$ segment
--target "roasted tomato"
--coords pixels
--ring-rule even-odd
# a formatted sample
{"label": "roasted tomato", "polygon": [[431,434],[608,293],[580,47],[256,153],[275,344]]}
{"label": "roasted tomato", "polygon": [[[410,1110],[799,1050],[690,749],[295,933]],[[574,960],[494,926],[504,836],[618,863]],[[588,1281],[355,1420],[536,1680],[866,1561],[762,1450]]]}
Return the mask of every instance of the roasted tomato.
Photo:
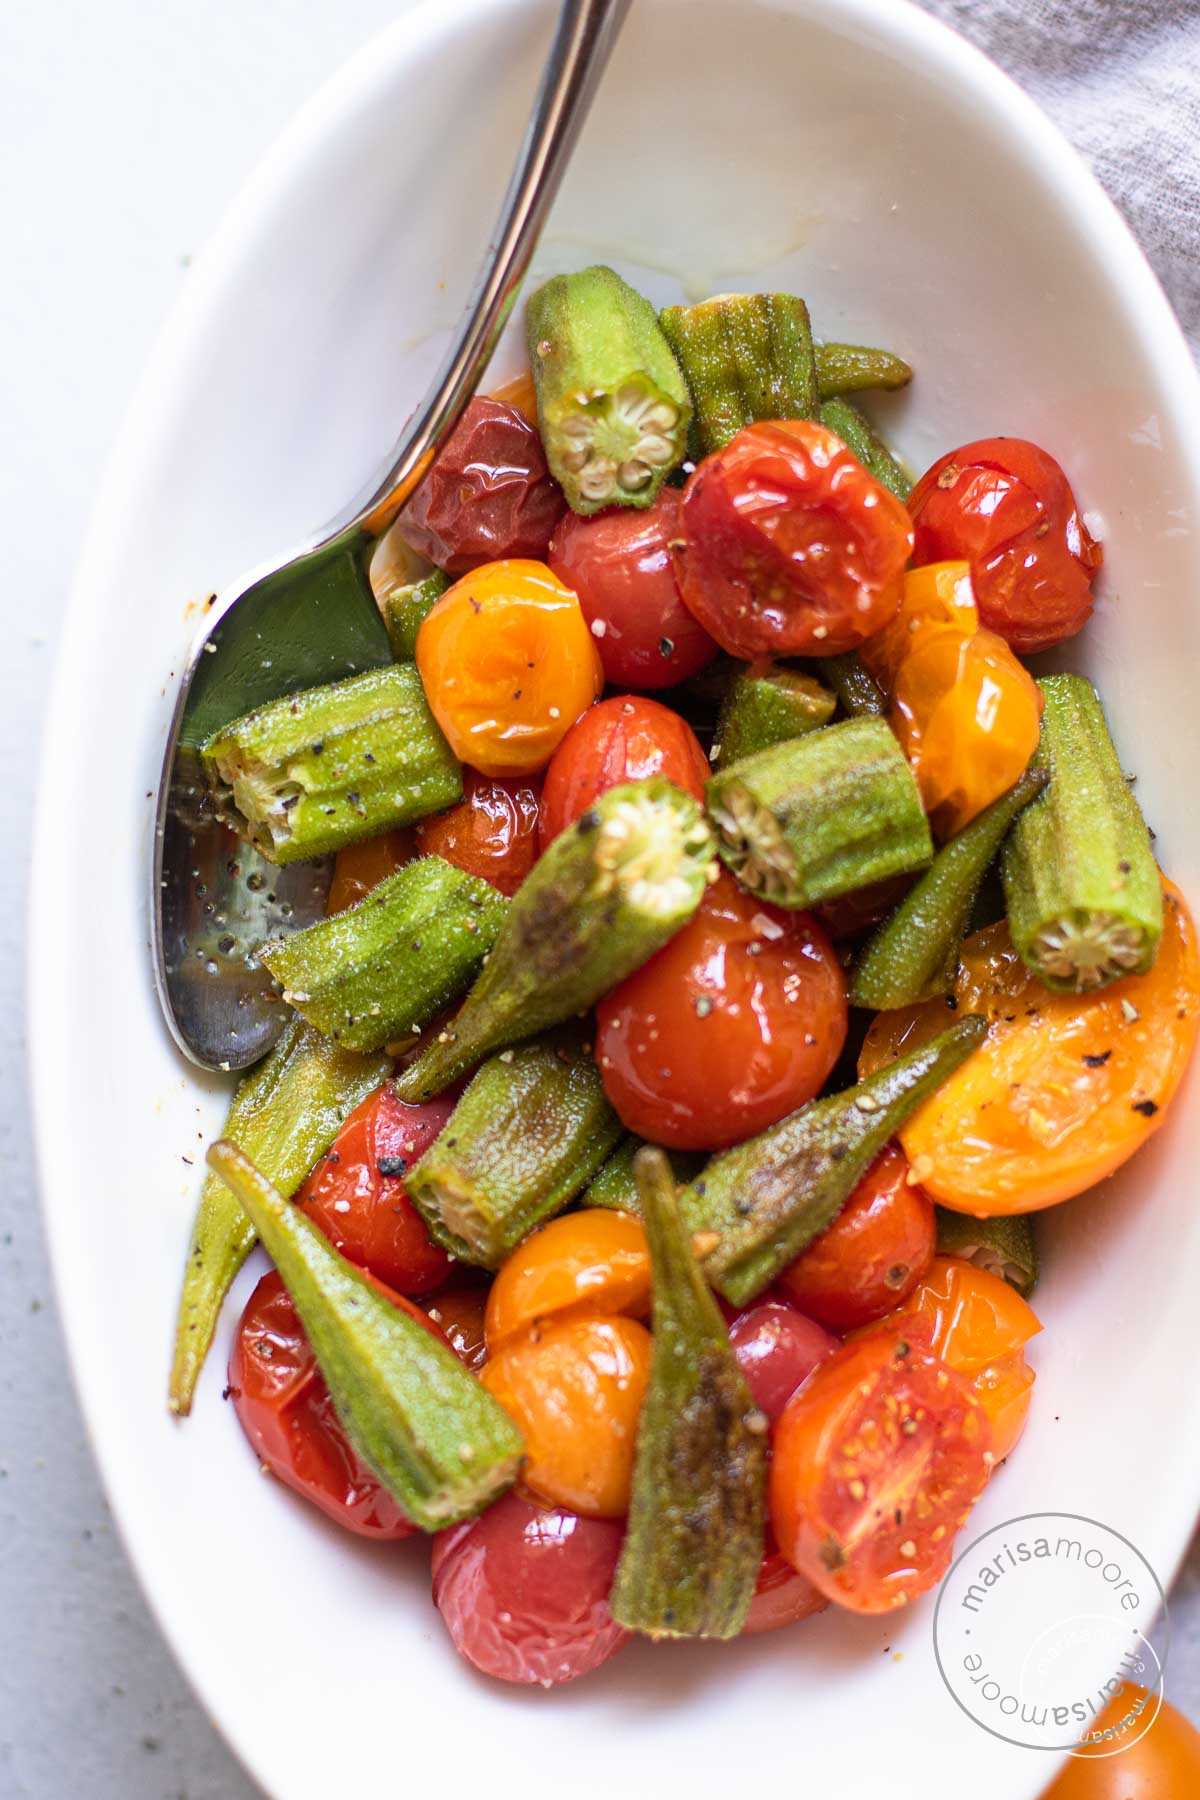
{"label": "roasted tomato", "polygon": [[767,1543],[755,1590],[741,1635],[756,1635],[797,1623],[825,1609],[829,1603],[827,1597],[788,1563],[776,1546],[768,1529]]}
{"label": "roasted tomato", "polygon": [[931,564],[907,571],[903,579],[899,608],[882,630],[864,643],[859,654],[863,663],[885,691],[892,692],[901,666],[922,643],[943,631],[964,639],[973,636],[980,624],[971,584],[969,564],[962,561]]}
{"label": "roasted tomato", "polygon": [[987,1416],[966,1381],[925,1348],[920,1321],[912,1318],[889,1329],[881,1326],[849,1343],[823,1363],[790,1402],[775,1431],[770,1477],[770,1513],[776,1540],[790,1563],[831,1599],[850,1610],[875,1614],[899,1607],[935,1584],[950,1564],[954,1537],[985,1485],[993,1463]]}
{"label": "roasted tomato", "polygon": [[912,548],[912,526],[904,505],[864,469],[838,437],[821,425],[803,420],[750,425],[698,466],[686,485],[681,515],[682,539],[675,551],[681,593],[687,606],[723,649],[748,660],[760,655],[826,655],[850,650],[888,622],[900,599],[899,581]]}
{"label": "roasted tomato", "polygon": [[384,1083],[350,1115],[329,1152],[322,1158],[296,1195],[296,1202],[342,1254],[400,1293],[422,1295],[445,1281],[452,1260],[430,1237],[404,1186],[404,1174],[440,1132],[453,1109],[454,1099],[444,1096],[416,1106],[399,1100],[390,1081]]}
{"label": "roasted tomato", "polygon": [[639,1415],[649,1375],[652,1343],[648,1330],[629,1318],[571,1318],[540,1327],[506,1345],[482,1368],[481,1381],[517,1423],[527,1446],[522,1482],[540,1501],[595,1517],[621,1517],[627,1510]]}
{"label": "roasted tomato", "polygon": [[570,727],[599,694],[604,679],[594,643],[574,595],[539,561],[511,560],[492,563],[460,579],[441,598],[419,628],[415,656],[429,705],[458,758],[484,774],[495,777],[528,775],[543,768]]}
{"label": "roasted tomato", "polygon": [[846,1036],[847,1014],[843,973],[825,933],[807,913],[782,911],[752,897],[723,872],[708,890],[695,917],[667,946],[599,1003],[596,1054],[606,1092],[628,1129],[671,1148],[716,1149],[747,1139],[815,1096],[833,1067]]}
{"label": "roasted tomato", "polygon": [[838,1340],[784,1298],[768,1296],[732,1314],[728,1321],[729,1341],[755,1404],[774,1425],[793,1395],[819,1364],[838,1348]]}
{"label": "roasted tomato", "polygon": [[644,1230],[639,1219],[620,1212],[586,1207],[554,1219],[529,1236],[505,1261],[493,1282],[487,1302],[486,1342],[493,1353],[541,1324],[583,1314],[643,1314],[648,1310],[651,1284],[650,1258]]}
{"label": "roasted tomato", "polygon": [[[1040,1800],[1189,1800],[1200,1791],[1200,1733],[1174,1706],[1136,1685],[1124,1682],[1089,1727],[1089,1740],[1071,1755]],[[1153,1722],[1144,1724],[1148,1710]]]}
{"label": "roasted tomato", "polygon": [[400,533],[412,548],[449,573],[459,574],[501,558],[543,558],[567,503],[548,470],[537,429],[518,407],[477,395],[470,400],[459,423],[401,514]]}
{"label": "roasted tomato", "polygon": [[[407,1537],[416,1529],[349,1443],[291,1299],[279,1275],[271,1270],[256,1286],[242,1316],[234,1342],[229,1367],[229,1391],[241,1425],[261,1462],[278,1478],[346,1529],[369,1538],[396,1540]],[[423,1311],[379,1285],[393,1303],[424,1323],[436,1337],[442,1335]]]}
{"label": "roasted tomato", "polygon": [[453,1348],[467,1366],[477,1372],[486,1360],[485,1315],[489,1288],[482,1272],[461,1268],[450,1281],[421,1302],[426,1313],[444,1333]]}
{"label": "roasted tomato", "polygon": [[[1111,1174],[1160,1126],[1192,1052],[1200,1019],[1200,965],[1194,924],[1178,890],[1164,882],[1164,929],[1155,964],[1147,974],[1128,976],[1090,995],[1054,994],[1039,984],[1014,952],[1004,920],[966,940],[953,998],[959,1011],[985,1012],[991,1025],[987,1039],[898,1134],[915,1176],[936,1201],[977,1216],[1033,1211],[1079,1194]],[[878,1014],[864,1043],[859,1068],[865,1075],[944,1028],[948,1015],[944,1001]]]}
{"label": "roasted tomato", "polygon": [[333,877],[326,904],[326,913],[331,916],[358,902],[381,881],[411,860],[415,853],[413,832],[407,830],[396,830],[349,846],[337,853]]}
{"label": "roasted tomato", "polygon": [[1094,605],[1091,585],[1103,554],[1081,518],[1067,477],[1052,455],[1026,440],[1000,437],[975,441],[940,457],[919,481],[908,502],[915,525],[914,560],[919,564],[962,558],[969,563],[980,620],[1021,654],[1047,649],[1080,631]]}
{"label": "roasted tomato", "polygon": [[508,1493],[477,1518],[443,1532],[434,1539],[432,1561],[433,1598],[457,1651],[482,1673],[507,1682],[546,1686],[568,1682],[597,1668],[623,1646],[630,1635],[613,1621],[608,1600],[621,1548],[622,1526],[612,1521],[582,1518],[562,1509],[542,1509],[518,1493]]}
{"label": "roasted tomato", "polygon": [[562,740],[546,774],[539,830],[543,852],[561,831],[578,818],[599,795],[626,782],[662,776],[702,801],[710,766],[692,729],[678,714],[654,700],[624,696],[605,700],[587,710]]}
{"label": "roasted tomato", "polygon": [[844,1331],[884,1316],[912,1293],[935,1257],[936,1228],[933,1204],[921,1188],[911,1183],[908,1162],[900,1148],[889,1144],[863,1177],[832,1224],[781,1274],[780,1284],[805,1314],[834,1330]]}
{"label": "roasted tomato", "polygon": [[669,545],[679,534],[680,494],[666,488],[651,507],[642,511],[617,507],[588,519],[567,511],[556,529],[547,558],[552,569],[577,595],[596,642],[607,681],[615,685],[641,690],[673,686],[698,672],[717,655],[717,645],[681,600]]}
{"label": "roasted tomato", "polygon": [[464,775],[464,799],[446,812],[429,817],[416,828],[417,840],[422,854],[436,854],[470,874],[489,882],[510,898],[528,875],[538,854],[539,783],[515,778],[504,780],[485,777],[470,769]]}

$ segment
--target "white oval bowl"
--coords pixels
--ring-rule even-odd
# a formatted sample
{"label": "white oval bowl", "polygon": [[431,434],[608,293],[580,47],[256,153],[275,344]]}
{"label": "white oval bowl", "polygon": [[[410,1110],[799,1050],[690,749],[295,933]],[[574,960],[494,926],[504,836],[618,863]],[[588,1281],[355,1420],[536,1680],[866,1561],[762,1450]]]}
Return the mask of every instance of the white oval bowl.
{"label": "white oval bowl", "polygon": [[[37,1144],[60,1303],[86,1416],[123,1535],[166,1635],[222,1730],[266,1789],[288,1800],[447,1783],[505,1800],[559,1779],[578,1797],[679,1792],[725,1800],[743,1776],[793,1770],[806,1790],[852,1800],[885,1791],[1027,1800],[1051,1774],[1049,1760],[981,1736],[936,1676],[929,1601],[881,1623],[829,1615],[793,1632],[733,1647],[631,1648],[596,1677],[548,1696],[487,1684],[458,1662],[430,1608],[423,1548],[357,1545],[260,1473],[220,1392],[232,1325],[258,1268],[244,1272],[188,1424],[167,1418],[164,1387],[176,1291],[204,1142],[220,1119],[225,1093],[176,1059],[158,1017],[149,971],[145,894],[151,803],[178,662],[196,621],[187,605],[297,538],[362,484],[418,391],[487,234],[547,39],[550,8],[523,0],[443,0],[411,12],[342,71],[301,114],[253,177],[198,266],[154,354],[110,462],[77,578],[47,732],[31,908],[31,1010]],[[993,66],[929,17],[899,0],[638,0],[538,261],[542,271],[610,259],[660,299],[768,282],[807,295],[821,335],[899,346],[920,372],[886,420],[914,464],[981,433],[1028,434],[1059,455],[1107,536],[1103,598],[1077,656],[1099,683],[1170,870],[1200,897],[1200,818],[1195,803],[1200,410],[1194,368],[1161,292],[1118,216],[1058,133]],[[978,1527],[1050,1507],[1099,1517],[1134,1540],[1168,1581],[1200,1499],[1200,1389],[1178,1377],[1194,1361],[1200,1261],[1196,1123],[1184,1096],[1162,1135],[1117,1181],[1046,1219],[1038,1389],[1028,1436],[978,1508]]]}

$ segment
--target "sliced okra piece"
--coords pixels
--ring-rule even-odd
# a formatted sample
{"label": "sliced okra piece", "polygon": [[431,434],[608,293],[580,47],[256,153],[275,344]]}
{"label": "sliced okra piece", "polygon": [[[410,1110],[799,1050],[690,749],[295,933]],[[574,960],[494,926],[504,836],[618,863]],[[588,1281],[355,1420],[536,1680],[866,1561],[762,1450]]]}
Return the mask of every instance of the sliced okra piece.
{"label": "sliced okra piece", "polygon": [[528,352],[537,395],[539,428],[548,465],[575,513],[591,514],[611,505],[650,506],[669,471],[684,458],[692,409],[687,386],[652,305],[610,268],[600,265],[551,278],[531,296],[527,309]]}
{"label": "sliced okra piece", "polygon": [[819,406],[816,364],[807,305],[799,297],[777,293],[721,295],[692,306],[671,306],[660,314],[661,324],[687,379],[694,407],[697,443],[700,454],[709,454],[723,447],[742,428],[756,421],[817,418]]}
{"label": "sliced okra piece", "polygon": [[400,661],[411,661],[415,658],[417,635],[423,622],[450,585],[451,578],[441,570],[435,569],[417,579],[402,581],[388,589],[379,601],[380,609],[393,652]]}
{"label": "sliced okra piece", "polygon": [[979,1219],[938,1205],[935,1209],[938,1253],[963,1259],[1006,1281],[1026,1300],[1033,1291],[1039,1276],[1039,1259],[1031,1215],[1013,1214]]}
{"label": "sliced okra piece", "polygon": [[403,662],[277,700],[221,729],[202,747],[202,761],[218,813],[270,861],[280,864],[311,858],[408,823],[453,804],[462,795],[462,772],[429,708],[416,666]]}
{"label": "sliced okra piece", "polygon": [[905,360],[885,349],[850,344],[827,342],[815,346],[817,376],[820,399],[825,401],[845,394],[867,390],[898,390],[912,381],[913,370]]}
{"label": "sliced okra piece", "polygon": [[744,666],[729,686],[715,732],[716,768],[721,769],[771,745],[801,735],[828,723],[836,708],[836,697],[812,674],[768,661]]}
{"label": "sliced okra piece", "polygon": [[837,435],[872,476],[903,501],[907,501],[913,486],[911,476],[862,412],[851,401],[834,399],[823,403],[820,409],[820,421]]}

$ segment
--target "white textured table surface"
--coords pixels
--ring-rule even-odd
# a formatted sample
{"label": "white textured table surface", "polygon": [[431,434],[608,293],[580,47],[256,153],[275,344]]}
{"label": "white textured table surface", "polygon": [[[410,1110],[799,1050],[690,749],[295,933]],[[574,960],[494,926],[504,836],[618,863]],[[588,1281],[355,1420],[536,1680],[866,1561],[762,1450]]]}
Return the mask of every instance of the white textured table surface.
{"label": "white textured table surface", "polygon": [[[326,73],[397,12],[403,0],[176,0],[8,0],[0,16],[0,239],[7,249],[0,291],[0,416],[6,421],[0,487],[7,653],[0,661],[0,1432],[0,1800],[240,1800],[256,1791],[235,1766],[177,1672],[130,1574],[95,1475],[62,1353],[36,1208],[24,1088],[21,976],[24,892],[34,752],[69,576],[101,463],[153,334],[185,277],[189,254],[205,238],[250,165]],[[1173,1606],[1176,1637],[1167,1690],[1195,1716],[1200,1713],[1200,1566],[1195,1555]],[[932,9],[969,19],[957,0],[941,0]]]}

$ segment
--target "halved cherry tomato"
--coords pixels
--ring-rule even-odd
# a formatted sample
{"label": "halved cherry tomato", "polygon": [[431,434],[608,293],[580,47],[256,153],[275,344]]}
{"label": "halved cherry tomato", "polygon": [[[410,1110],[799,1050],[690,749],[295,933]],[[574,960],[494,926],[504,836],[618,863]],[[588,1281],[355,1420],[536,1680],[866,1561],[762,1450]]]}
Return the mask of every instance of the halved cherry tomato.
{"label": "halved cherry tomato", "polygon": [[479,1379],[512,1416],[526,1442],[523,1484],[538,1500],[595,1517],[621,1517],[627,1511],[638,1421],[649,1372],[653,1344],[647,1329],[629,1318],[576,1318],[533,1330],[509,1344],[487,1362]]}
{"label": "halved cherry tomato", "polygon": [[469,1368],[477,1372],[487,1360],[485,1316],[489,1287],[481,1272],[460,1268],[452,1280],[422,1301],[423,1309],[445,1334],[455,1351]]}
{"label": "halved cherry tomato", "polygon": [[954,1537],[987,1482],[993,1461],[986,1414],[967,1383],[924,1346],[921,1321],[912,1318],[890,1328],[881,1326],[846,1344],[818,1368],[788,1406],[775,1432],[770,1477],[770,1514],[776,1538],[786,1559],[831,1599],[855,1612],[878,1613],[901,1606],[936,1583],[950,1564]]}
{"label": "halved cherry tomato", "polygon": [[755,1590],[741,1636],[754,1635],[778,1629],[799,1622],[824,1610],[829,1604],[827,1597],[788,1563],[776,1545],[768,1527],[767,1543]]}
{"label": "halved cherry tomato", "polygon": [[533,780],[488,778],[469,769],[464,772],[464,798],[458,805],[422,821],[415,833],[422,854],[436,854],[470,874],[488,881],[510,898],[528,875],[538,854],[539,785]]}
{"label": "halved cherry tomato", "polygon": [[[363,1537],[396,1540],[410,1536],[416,1529],[370,1469],[362,1463],[345,1434],[292,1301],[278,1273],[272,1270],[259,1281],[244,1311],[234,1341],[229,1364],[229,1392],[241,1424],[258,1458],[275,1476],[345,1528]],[[425,1313],[400,1296],[375,1283],[392,1303],[426,1325],[435,1337],[443,1337]]]}
{"label": "halved cherry tomato", "polygon": [[621,1549],[622,1529],[617,1523],[580,1517],[562,1509],[542,1509],[519,1493],[509,1492],[478,1517],[435,1536],[432,1555],[433,1598],[457,1651],[482,1673],[507,1682],[551,1686],[570,1681],[599,1667],[628,1641],[629,1634],[613,1621],[608,1599]]}
{"label": "halved cherry tomato", "polygon": [[[1060,1772],[1040,1800],[1192,1800],[1200,1791],[1200,1733],[1175,1707],[1133,1684],[1124,1682],[1088,1728],[1093,1743],[1081,1746],[1064,1763]],[[1146,1710],[1158,1706],[1157,1715],[1145,1726]]]}
{"label": "halved cherry tomato", "polygon": [[661,775],[702,801],[710,769],[705,753],[690,726],[677,714],[653,699],[617,695],[591,707],[571,728],[554,754],[545,778],[539,833],[543,852],[564,828],[580,817],[600,794],[625,783]]}
{"label": "halved cherry tomato", "polygon": [[847,1021],[844,976],[827,937],[809,913],[782,911],[752,897],[723,872],[707,891],[693,920],[660,952],[601,1001],[597,1011],[596,1057],[607,1095],[627,1127],[654,1142],[677,1148],[716,1149],[747,1139],[815,1096],[833,1067],[844,1043]]}
{"label": "halved cherry tomato", "polygon": [[296,1203],[342,1254],[402,1294],[424,1294],[444,1281],[452,1265],[449,1255],[433,1242],[405,1187],[403,1175],[438,1135],[453,1109],[454,1099],[446,1095],[416,1106],[401,1101],[387,1081],[351,1113],[329,1152],[322,1158],[296,1195]]}
{"label": "halved cherry tomato", "polygon": [[784,1297],[767,1297],[733,1314],[728,1321],[729,1341],[755,1404],[773,1424],[780,1417],[790,1399],[817,1366],[838,1348],[838,1340]]}
{"label": "halved cherry tomato", "polygon": [[909,1181],[909,1163],[895,1144],[887,1146],[858,1184],[834,1221],[782,1272],[779,1283],[809,1317],[834,1330],[844,1331],[887,1315],[915,1289],[933,1262],[936,1240],[935,1208],[925,1191]]}
{"label": "halved cherry tomato", "polygon": [[567,503],[550,475],[536,427],[520,409],[497,398],[474,397],[469,401],[461,419],[400,515],[400,533],[408,544],[439,567],[456,576],[498,558],[542,558]]}
{"label": "halved cherry tomato", "polygon": [[411,860],[415,854],[413,832],[406,830],[397,830],[353,844],[338,852],[326,905],[327,917],[340,912],[359,901],[381,881]]}
{"label": "halved cherry tomato", "polygon": [[496,561],[460,579],[444,594],[421,625],[415,657],[430,707],[456,755],[486,776],[523,776],[543,768],[573,723],[600,693],[604,678],[592,638],[575,597],[542,563],[524,560]]}
{"label": "halved cherry tomato", "polygon": [[651,1281],[650,1258],[644,1230],[637,1217],[600,1208],[586,1208],[556,1218],[528,1237],[507,1259],[494,1279],[487,1302],[486,1337],[491,1354],[540,1325],[585,1313],[594,1315],[643,1314],[648,1306]]}
{"label": "halved cherry tomato", "polygon": [[[1194,923],[1177,888],[1164,881],[1164,929],[1155,964],[1146,975],[1128,976],[1090,995],[1053,994],[1038,983],[1014,953],[1005,921],[976,934],[965,942],[954,998],[959,1011],[985,1012],[991,1025],[987,1039],[910,1119],[898,1134],[916,1176],[935,1200],[978,1217],[1036,1210],[1072,1197],[1101,1181],[1129,1158],[1161,1124],[1193,1050],[1200,1018],[1200,964]],[[948,1015],[944,1001],[878,1015],[865,1040],[859,1066],[864,1075],[944,1028]]]}
{"label": "halved cherry tomato", "polygon": [[1091,583],[1102,561],[1102,550],[1084,524],[1065,473],[1052,455],[1024,439],[999,437],[975,441],[940,457],[917,483],[908,503],[915,525],[914,560],[919,564],[954,559],[968,560],[981,621],[1022,655],[1047,648],[1077,633],[1092,611]]}
{"label": "halved cherry tomato", "polygon": [[717,655],[717,644],[682,602],[669,546],[680,534],[678,490],[664,489],[651,507],[642,511],[614,508],[588,519],[568,511],[558,524],[546,559],[555,573],[578,594],[582,611],[593,633],[608,682],[640,690],[673,686],[695,674]]}
{"label": "halved cherry tomato", "polygon": [[970,579],[970,567],[965,561],[935,563],[905,572],[898,610],[882,629],[863,644],[859,653],[862,662],[885,690],[891,692],[901,665],[922,641],[940,631],[948,631],[960,637],[973,637],[980,623]]}
{"label": "halved cherry tomato", "polygon": [[781,421],[748,426],[695,470],[684,491],[681,544],[675,550],[680,589],[688,608],[726,651],[749,660],[759,655],[826,655],[850,650],[883,626],[899,604],[899,581],[912,549],[912,525],[904,505],[870,475],[831,431],[810,421]]}

